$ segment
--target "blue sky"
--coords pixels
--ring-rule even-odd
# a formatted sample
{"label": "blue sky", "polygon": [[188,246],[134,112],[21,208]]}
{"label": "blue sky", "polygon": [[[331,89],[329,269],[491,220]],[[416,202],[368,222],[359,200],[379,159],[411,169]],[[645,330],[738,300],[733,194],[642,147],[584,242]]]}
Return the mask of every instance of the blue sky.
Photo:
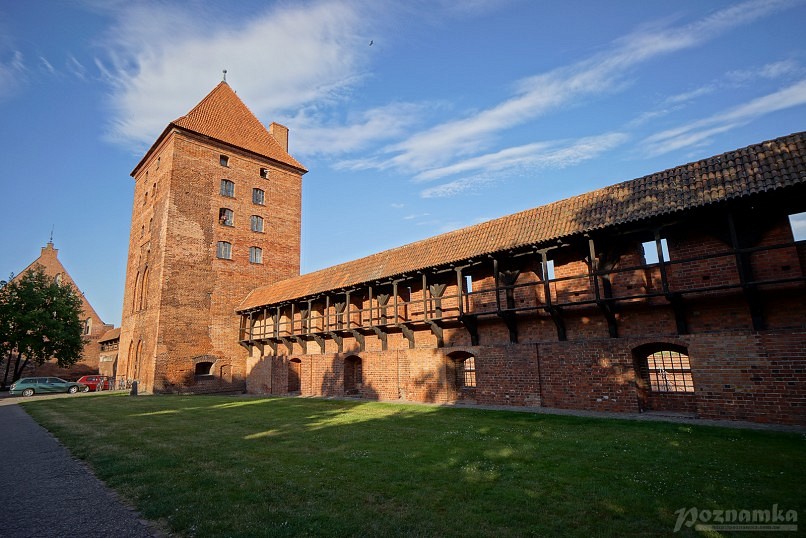
{"label": "blue sky", "polygon": [[290,152],[311,171],[304,176],[302,268],[305,272],[689,162],[806,128],[806,3],[802,1],[674,1],[650,0],[537,2],[530,0],[289,1],[185,2],[0,0],[0,145],[3,149],[0,278],[25,268],[53,234],[60,258],[106,323],[120,323],[133,188],[130,172],[167,123],[185,114],[220,81],[223,68],[231,86],[265,125],[275,120],[290,127]]}

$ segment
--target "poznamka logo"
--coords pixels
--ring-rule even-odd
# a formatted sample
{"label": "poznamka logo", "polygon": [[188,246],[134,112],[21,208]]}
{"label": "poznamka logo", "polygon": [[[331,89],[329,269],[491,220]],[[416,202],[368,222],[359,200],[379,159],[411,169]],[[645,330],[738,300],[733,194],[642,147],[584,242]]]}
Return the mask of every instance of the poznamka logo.
{"label": "poznamka logo", "polygon": [[797,524],[798,514],[796,510],[786,510],[779,508],[778,504],[773,504],[771,509],[730,509],[726,510],[714,509],[681,508],[675,511],[677,519],[673,532],[679,532],[683,526],[690,528],[693,526],[696,531],[797,531]]}

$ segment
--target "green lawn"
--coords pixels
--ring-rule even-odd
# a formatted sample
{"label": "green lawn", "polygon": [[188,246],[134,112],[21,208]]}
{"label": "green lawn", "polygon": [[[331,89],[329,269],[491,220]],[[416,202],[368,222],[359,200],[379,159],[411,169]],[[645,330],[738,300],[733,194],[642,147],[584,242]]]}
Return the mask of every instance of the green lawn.
{"label": "green lawn", "polygon": [[[607,536],[672,534],[679,508],[716,509],[795,509],[803,520],[806,503],[806,439],[803,435],[620,420],[590,419],[511,412],[363,402],[278,398],[266,399],[218,396],[144,396],[101,395],[25,402],[25,409],[150,519],[183,536]],[[694,530],[684,527],[682,535],[694,535]]]}

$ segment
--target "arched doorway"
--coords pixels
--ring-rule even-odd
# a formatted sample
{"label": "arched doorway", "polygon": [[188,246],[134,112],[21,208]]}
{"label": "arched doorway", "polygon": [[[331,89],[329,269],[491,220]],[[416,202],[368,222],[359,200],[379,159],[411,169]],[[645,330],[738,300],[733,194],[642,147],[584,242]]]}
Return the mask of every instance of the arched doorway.
{"label": "arched doorway", "polygon": [[360,395],[363,384],[363,366],[362,359],[357,356],[350,356],[345,359],[344,366],[344,390],[346,395]]}
{"label": "arched doorway", "polygon": [[289,361],[288,368],[288,393],[301,393],[302,364],[300,359],[294,358]]}

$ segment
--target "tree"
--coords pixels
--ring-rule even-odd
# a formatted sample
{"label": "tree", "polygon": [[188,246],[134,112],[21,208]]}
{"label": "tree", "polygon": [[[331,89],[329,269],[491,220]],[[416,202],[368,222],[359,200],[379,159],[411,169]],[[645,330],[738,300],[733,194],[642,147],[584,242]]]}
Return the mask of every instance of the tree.
{"label": "tree", "polygon": [[40,365],[51,358],[55,358],[60,367],[66,367],[76,363],[80,358],[84,344],[84,328],[80,318],[83,304],[78,293],[70,284],[57,282],[45,273],[41,266],[36,265],[17,279],[11,280],[0,287],[0,354],[6,361],[3,378],[4,387],[9,381],[9,375],[12,383],[20,378],[25,368],[30,364]]}

